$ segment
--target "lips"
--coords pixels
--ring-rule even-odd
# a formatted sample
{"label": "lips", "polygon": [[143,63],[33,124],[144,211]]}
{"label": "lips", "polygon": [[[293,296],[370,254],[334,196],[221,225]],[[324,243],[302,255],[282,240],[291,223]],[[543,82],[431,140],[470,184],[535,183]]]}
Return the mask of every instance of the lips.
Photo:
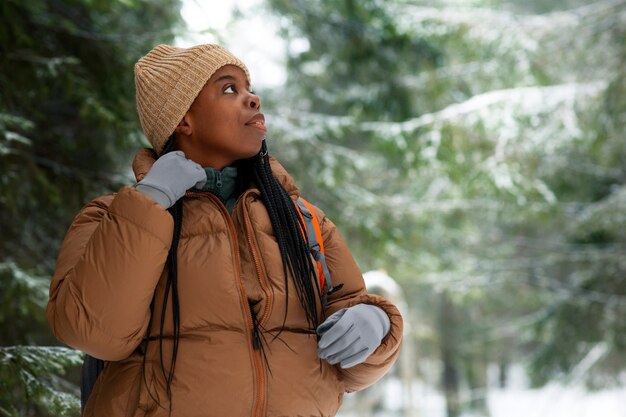
{"label": "lips", "polygon": [[256,113],[247,123],[246,121],[245,125],[253,127],[263,131],[264,132],[266,132],[265,121],[264,115],[261,113]]}

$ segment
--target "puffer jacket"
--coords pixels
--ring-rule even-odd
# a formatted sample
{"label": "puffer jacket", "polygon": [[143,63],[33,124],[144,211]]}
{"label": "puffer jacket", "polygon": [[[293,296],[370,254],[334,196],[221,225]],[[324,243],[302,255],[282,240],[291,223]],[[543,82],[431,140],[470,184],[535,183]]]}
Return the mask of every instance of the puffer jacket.
{"label": "puffer jacket", "polygon": [[[310,330],[292,282],[288,284],[288,311],[285,318],[286,293],[281,259],[268,214],[256,189],[251,188],[239,198],[231,215],[217,197],[207,192],[188,192],[183,199],[183,219],[178,250],[178,286],[180,305],[180,339],[171,390],[171,417],[242,416],[334,416],[341,404],[344,392],[359,390],[375,382],[391,367],[398,355],[402,336],[402,319],[394,305],[379,296],[367,294],[361,274],[342,237],[331,221],[318,209],[328,266],[335,285],[343,284],[342,289],[331,295],[324,313],[326,318],[339,309],[361,303],[375,304],[386,312],[391,320],[390,331],[375,352],[363,363],[348,369],[333,366],[317,357],[317,341],[314,331]],[[47,318],[56,337],[66,344],[106,361],[83,413],[86,417],[168,416],[170,410],[165,379],[159,357],[159,333],[167,270],[165,265],[173,234],[173,220],[171,215],[145,195],[128,186],[115,193],[98,198],[86,205],[75,218],[63,242],[51,284]],[[164,325],[163,360],[168,375],[172,348],[171,296]],[[278,162],[271,160],[274,174],[295,201],[300,194],[293,181]],[[150,153],[145,150],[139,152],[133,165],[138,181],[145,176],[154,161]],[[267,343],[263,351],[253,347],[253,313]],[[144,339],[148,334],[149,339],[143,374]],[[154,316],[149,333],[150,307],[154,295]]]}

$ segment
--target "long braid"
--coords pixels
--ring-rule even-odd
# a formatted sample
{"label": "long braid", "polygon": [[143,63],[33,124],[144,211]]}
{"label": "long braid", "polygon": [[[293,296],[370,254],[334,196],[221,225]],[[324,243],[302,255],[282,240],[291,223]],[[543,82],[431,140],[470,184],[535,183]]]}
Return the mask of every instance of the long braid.
{"label": "long braid", "polygon": [[[182,223],[182,209],[183,211],[182,199],[180,199],[168,210],[174,218],[174,226],[173,241],[168,256],[168,279],[166,284],[165,295],[163,305],[159,338],[160,346],[160,358],[162,371],[167,383],[167,392],[169,403],[169,410],[171,415],[172,404],[171,391],[171,385],[173,378],[179,343],[180,329],[180,311],[178,291],[177,266],[177,251]],[[169,373],[166,377],[163,359],[163,350],[162,346],[163,336],[163,327],[167,303],[167,299],[171,287],[172,295],[173,336],[173,345]]]}
{"label": "long braid", "polygon": [[[178,289],[178,284],[177,251],[182,223],[183,208],[182,199],[179,199],[173,206],[168,209],[174,220],[174,229],[172,242],[167,259],[167,264],[168,272],[162,307],[158,338],[159,342],[159,354],[161,369],[167,385],[167,393],[169,404],[169,413],[171,416],[172,410],[172,397],[171,384],[173,379],[178,350],[180,334],[180,309]],[[173,343],[169,372],[166,372],[163,354],[164,326],[168,300],[170,292],[172,293]],[[142,365],[142,370],[143,380],[151,397],[161,406],[160,402],[151,393],[145,377],[145,364],[150,333],[153,316],[154,294],[151,306],[151,315],[148,327],[148,336],[145,340]],[[172,151],[174,147],[174,133],[169,139],[164,148],[160,156]]]}
{"label": "long braid", "polygon": [[305,312],[307,321],[310,327],[314,330],[319,324],[319,319],[317,311],[317,301],[319,294],[314,267],[307,244],[302,233],[304,226],[293,201],[272,173],[265,141],[263,142],[261,151],[254,160],[253,168],[257,184],[261,192],[261,196],[270,218],[282,258],[285,287],[285,322],[288,309],[288,276],[291,275],[299,300]]}

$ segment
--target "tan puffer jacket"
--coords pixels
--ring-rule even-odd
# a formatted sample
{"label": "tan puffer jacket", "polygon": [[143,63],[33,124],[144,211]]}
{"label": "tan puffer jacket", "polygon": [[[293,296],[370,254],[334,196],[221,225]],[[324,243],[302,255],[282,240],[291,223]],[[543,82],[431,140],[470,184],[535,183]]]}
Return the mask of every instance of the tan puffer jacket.
{"label": "tan puffer jacket", "polygon": [[[391,367],[398,355],[402,336],[402,319],[397,309],[383,298],[366,293],[362,276],[338,230],[318,209],[328,266],[335,285],[344,284],[343,288],[330,297],[325,316],[358,303],[375,304],[388,312],[392,327],[378,349],[363,363],[347,370],[318,359],[316,336],[307,327],[305,315],[290,280],[288,314],[279,340],[272,338],[283,326],[286,299],[282,263],[268,215],[256,189],[249,189],[238,201],[231,216],[218,198],[209,193],[188,192],[184,199],[183,221],[178,252],[178,273],[180,308],[180,341],[172,386],[172,417],[243,416],[335,416],[344,393],[361,389],[375,382]],[[86,406],[85,417],[168,416],[170,406],[159,358],[158,337],[166,274],[164,268],[173,233],[172,215],[132,187],[125,187],[117,193],[98,198],[83,208],[74,220],[63,242],[51,286],[47,317],[55,336],[68,345],[107,361]],[[269,346],[265,350],[267,364],[252,343],[252,317],[248,301],[251,300]],[[271,165],[275,175],[295,201],[299,194],[291,178],[274,159]],[[164,326],[164,364],[169,373],[172,328],[171,309],[167,310]],[[139,181],[154,162],[148,151],[139,151],[133,165]],[[154,317],[148,346],[144,378],[141,372],[144,338],[147,334],[151,301],[156,290]]]}

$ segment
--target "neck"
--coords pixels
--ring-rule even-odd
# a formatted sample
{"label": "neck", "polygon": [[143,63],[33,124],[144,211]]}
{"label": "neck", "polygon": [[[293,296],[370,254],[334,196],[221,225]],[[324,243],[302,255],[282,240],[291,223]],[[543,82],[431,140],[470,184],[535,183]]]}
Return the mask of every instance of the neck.
{"label": "neck", "polygon": [[212,168],[220,171],[227,167],[232,165],[234,161],[229,161],[214,154],[208,155],[193,145],[193,141],[188,138],[177,138],[175,145],[175,149],[184,152],[185,156],[205,168]]}

